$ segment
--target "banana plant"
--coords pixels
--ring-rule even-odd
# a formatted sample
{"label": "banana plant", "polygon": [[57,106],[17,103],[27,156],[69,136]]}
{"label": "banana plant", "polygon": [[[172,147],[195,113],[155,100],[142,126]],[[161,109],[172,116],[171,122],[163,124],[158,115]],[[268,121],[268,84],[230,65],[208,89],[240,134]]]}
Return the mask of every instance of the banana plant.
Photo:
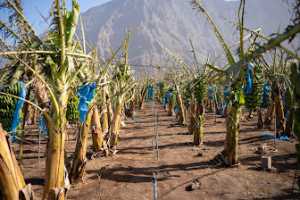
{"label": "banana plant", "polygon": [[111,83],[110,88],[110,94],[113,112],[113,114],[110,125],[111,124],[109,132],[110,135],[108,145],[109,143],[110,148],[114,148],[114,153],[118,144],[119,137],[121,125],[121,120],[122,114],[124,110],[124,105],[126,101],[126,96],[135,86],[135,81],[133,78],[131,69],[128,63],[128,46],[129,42],[130,34],[128,34],[123,43],[122,48],[123,53],[122,58],[115,63],[112,67],[111,79],[115,81]]}
{"label": "banana plant", "polygon": [[165,105],[165,95],[167,91],[167,85],[165,81],[163,80],[162,80],[157,83],[158,91],[157,96],[158,102],[162,103],[165,107],[164,103]]}
{"label": "banana plant", "polygon": [[[18,60],[16,57],[16,52],[23,50],[39,48],[42,42],[41,41],[24,15],[20,0],[4,0],[0,2],[0,7],[1,13],[7,13],[8,17],[8,20],[0,19],[0,30],[1,34],[0,39],[1,59],[4,59],[6,64],[0,68],[1,74],[0,80],[1,86],[1,99],[4,98],[6,103],[12,103],[11,106],[15,106],[16,99],[18,95],[9,89],[3,89],[2,86],[10,88],[13,86],[11,85],[18,86],[17,81],[20,80],[24,82],[28,85],[26,99],[28,99],[32,90],[29,84],[33,72],[23,66],[22,62],[20,62],[20,58],[25,60],[34,67],[38,56],[32,55],[22,55],[18,54]],[[0,185],[6,187],[0,189],[2,191],[4,191],[4,199],[18,199],[20,190],[25,189],[25,182],[21,171],[18,166],[18,163],[15,159],[13,152],[11,150],[8,140],[6,144],[2,143],[1,155],[5,162],[10,161],[6,165],[2,165],[0,171],[6,174],[11,174],[0,180],[3,181]],[[20,152],[19,156],[21,160],[23,149],[22,140],[24,132],[25,122],[27,117],[28,103],[25,99],[25,105],[23,108],[23,120],[20,135]],[[7,121],[3,123],[7,131],[9,127]],[[2,142],[7,141],[4,135],[4,141],[2,136]],[[4,133],[5,131],[1,128],[0,132]],[[8,115],[11,111],[6,110]],[[11,55],[4,55],[8,53]],[[2,120],[6,118],[1,117]],[[10,172],[6,170],[13,170]]]}
{"label": "banana plant", "polygon": [[78,106],[81,113],[80,114],[80,126],[77,138],[74,156],[71,169],[70,172],[70,178],[72,182],[73,182],[83,177],[85,169],[86,161],[86,155],[88,143],[88,134],[91,126],[92,116],[95,109],[94,109],[96,105],[92,104],[90,107],[90,105],[93,101],[95,95],[96,85],[95,83],[91,83],[89,84],[85,84],[79,88],[78,92],[80,97],[79,104]]}
{"label": "banana plant", "polygon": [[131,91],[128,92],[126,96],[125,109],[125,116],[134,119],[135,113],[136,101],[138,94],[139,96],[139,92],[136,88],[138,87],[134,88],[132,88]]}
{"label": "banana plant", "polygon": [[185,74],[180,70],[174,70],[166,77],[166,81],[170,82],[172,87],[172,93],[169,88],[169,90],[166,94],[168,97],[168,115],[171,116],[173,115],[174,105],[176,109],[176,115],[178,122],[179,125],[185,126],[186,124],[186,112],[183,99],[183,83],[185,79]]}
{"label": "banana plant", "polygon": [[[188,108],[186,107],[186,103],[187,99],[186,96],[187,94],[185,88],[186,90],[186,85],[192,78],[191,74],[194,74],[192,67],[185,63],[183,59],[179,56],[172,52],[168,49],[164,48],[167,55],[174,63],[174,69],[172,69],[170,75],[169,73],[166,79],[173,85],[174,89],[174,94],[171,95],[174,99],[173,95],[175,95],[176,99],[176,105],[178,109],[178,123],[183,126],[187,125],[187,120]],[[172,105],[175,104],[171,102],[167,105],[170,107],[169,110],[169,114],[171,114],[172,109],[173,111]]]}
{"label": "banana plant", "polygon": [[72,182],[82,179],[85,171],[86,161],[86,154],[88,146],[88,135],[92,125],[92,134],[93,148],[95,152],[102,150],[107,150],[106,142],[104,139],[104,135],[100,119],[99,109],[105,105],[105,88],[109,82],[107,80],[107,76],[108,70],[110,66],[118,51],[112,53],[112,57],[108,59],[106,63],[99,64],[97,55],[97,51],[92,51],[92,55],[94,62],[92,63],[81,72],[79,79],[84,80],[89,80],[90,83],[86,83],[81,86],[78,90],[78,94],[81,96],[78,104],[84,115],[80,120],[81,122],[77,138],[76,146],[74,155],[74,159],[72,163],[71,171],[70,176]]}
{"label": "banana plant", "polygon": [[204,132],[205,112],[205,108],[204,101],[206,97],[208,84],[207,83],[207,78],[205,74],[203,73],[199,73],[197,77],[193,80],[192,84],[192,88],[193,94],[195,101],[195,108],[192,108],[196,110],[194,118],[195,118],[195,122],[193,131],[194,139],[194,145],[198,146],[202,144],[203,144],[204,138]]}
{"label": "banana plant", "polygon": [[[279,49],[274,51],[272,57],[272,62],[268,63],[264,57],[260,57],[260,60],[263,65],[265,69],[265,75],[267,80],[270,84],[271,88],[271,94],[272,103],[269,105],[266,117],[265,124],[266,126],[270,126],[274,118],[274,114],[276,114],[276,119],[279,123],[278,122],[279,128],[277,131],[291,136],[292,127],[293,112],[291,112],[292,102],[291,103],[292,97],[292,85],[290,79],[286,74],[290,74],[289,59],[289,55],[283,50]],[[285,117],[285,113],[289,113],[286,119]],[[285,98],[285,101],[282,99]]]}
{"label": "banana plant", "polygon": [[[249,113],[248,117],[249,119],[253,118],[253,112],[257,110],[258,114],[258,122],[257,124],[259,128],[261,126],[262,118],[261,114],[262,114],[260,107],[262,103],[263,95],[263,86],[265,81],[264,72],[265,72],[262,65],[257,58],[253,62],[249,62],[248,66],[245,72],[245,76],[244,78],[246,82],[244,90],[245,96],[245,107],[248,109]],[[258,38],[255,34],[254,36],[250,37],[250,43],[249,48],[245,51],[247,52],[251,52],[255,47],[256,42]]]}
{"label": "banana plant", "polygon": [[147,77],[143,78],[145,79],[140,80],[138,84],[137,85],[138,90],[136,91],[138,92],[137,96],[139,101],[138,100],[139,105],[139,109],[142,110],[144,109],[144,103],[146,98],[148,86],[150,83],[150,79]]}
{"label": "banana plant", "polygon": [[[43,84],[47,91],[51,106],[40,108],[45,118],[48,130],[49,139],[47,151],[45,188],[43,198],[55,199],[59,198],[64,200],[65,188],[64,190],[65,182],[64,148],[66,128],[66,112],[68,100],[71,91],[77,87],[75,79],[80,71],[92,60],[91,56],[84,53],[78,40],[74,40],[74,37],[78,22],[79,12],[79,6],[76,0],[72,0],[72,11],[66,9],[64,0],[54,0],[52,10],[52,22],[45,40],[35,39],[39,42],[28,50],[0,52],[0,55],[14,57],[20,64],[22,68],[31,72],[33,76]],[[38,57],[37,69],[33,67],[22,57],[26,55],[33,55]]]}
{"label": "banana plant", "polygon": [[[295,62],[290,65],[291,69],[290,80],[291,78],[293,94],[294,103],[293,107],[294,115],[294,123],[293,130],[299,141],[300,135],[300,87],[299,83],[300,79],[300,66],[299,62]],[[300,163],[300,145],[296,143],[296,147],[298,163]]]}

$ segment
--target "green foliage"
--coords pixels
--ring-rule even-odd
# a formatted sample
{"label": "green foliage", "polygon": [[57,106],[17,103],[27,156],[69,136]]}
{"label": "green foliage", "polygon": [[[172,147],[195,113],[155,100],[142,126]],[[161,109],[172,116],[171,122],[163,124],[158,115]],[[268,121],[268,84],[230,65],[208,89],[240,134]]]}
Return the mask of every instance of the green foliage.
{"label": "green foliage", "polygon": [[250,95],[246,95],[245,98],[245,104],[248,109],[253,110],[254,110],[261,105],[262,101],[263,87],[264,82],[263,73],[262,67],[260,65],[256,65],[254,68],[253,83],[253,87],[252,92]]}
{"label": "green foliage", "polygon": [[79,98],[75,95],[73,96],[68,100],[66,116],[68,121],[71,122],[77,122],[79,119],[79,112],[78,110]]}
{"label": "green foliage", "polygon": [[161,80],[158,84],[159,92],[159,96],[160,98],[164,97],[168,89],[166,82],[162,81]]}
{"label": "green foliage", "polygon": [[[10,130],[13,117],[13,113],[14,113],[17,100],[18,99],[8,96],[4,95],[0,95],[0,122],[5,130],[9,131]],[[15,84],[11,86],[2,90],[2,92],[18,96],[20,89],[19,84]]]}
{"label": "green foliage", "polygon": [[170,89],[172,92],[172,96],[170,98],[170,103],[175,106],[177,101],[176,100],[176,96],[177,94],[175,90],[171,89]]}
{"label": "green foliage", "polygon": [[227,100],[230,105],[234,105],[236,104],[240,106],[245,104],[245,98],[243,89],[243,85],[241,81],[238,81],[234,83],[231,86],[231,90],[230,95],[229,95]]}

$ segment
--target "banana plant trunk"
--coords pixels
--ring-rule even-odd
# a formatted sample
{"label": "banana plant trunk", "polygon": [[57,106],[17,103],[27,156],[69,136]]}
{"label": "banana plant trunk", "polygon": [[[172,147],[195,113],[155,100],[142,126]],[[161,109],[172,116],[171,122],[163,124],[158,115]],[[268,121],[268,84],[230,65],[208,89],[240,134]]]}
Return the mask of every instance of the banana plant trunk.
{"label": "banana plant trunk", "polygon": [[65,179],[64,175],[65,169],[65,164],[64,162],[65,158],[64,154],[65,140],[66,128],[65,123],[66,125],[66,120],[64,116],[51,117],[51,119],[48,115],[44,114],[47,126],[49,139],[48,140],[47,148],[46,171],[46,176],[45,180],[46,180],[43,199],[47,198],[47,196],[49,200],[56,200],[59,196],[59,200],[64,200],[64,193]]}
{"label": "banana plant trunk", "polygon": [[263,122],[263,113],[262,108],[258,108],[257,111],[258,119],[257,123],[257,127],[258,129],[262,129],[264,125]]}
{"label": "banana plant trunk", "polygon": [[[67,130],[66,127],[67,122],[66,115],[67,106],[69,94],[66,85],[61,84],[53,91],[57,95],[56,106],[52,106],[50,111],[43,113],[48,131],[48,136],[46,164],[45,183],[44,190],[43,199],[47,198],[50,200],[64,200],[66,191],[65,184],[65,139]],[[51,99],[52,104],[54,99]]]}
{"label": "banana plant trunk", "polygon": [[134,118],[135,112],[135,99],[134,99],[130,101],[130,113],[132,118]]}
{"label": "banana plant trunk", "polygon": [[196,128],[194,128],[196,124],[195,125],[196,121],[196,105],[194,99],[193,101],[192,99],[189,107],[190,121],[188,125],[188,130],[191,135],[194,135],[194,129]]}
{"label": "banana plant trunk", "polygon": [[278,118],[280,130],[284,133],[285,133],[286,126],[286,122],[285,118],[284,113],[283,103],[281,98],[279,94],[277,97],[276,95],[274,99],[275,105],[275,109],[276,117],[276,121]]}
{"label": "banana plant trunk", "polygon": [[288,118],[286,122],[286,128],[285,132],[289,138],[290,137],[292,136],[294,121],[294,112],[295,112],[293,108],[289,110]]}
{"label": "banana plant trunk", "polygon": [[108,88],[104,87],[103,92],[103,96],[104,100],[103,105],[101,108],[102,109],[101,114],[102,112],[101,119],[101,123],[103,134],[107,134],[109,130],[109,105],[108,101],[109,99],[107,97],[107,89]]}
{"label": "banana plant trunk", "polygon": [[144,104],[147,91],[147,87],[146,87],[142,89],[141,94],[140,105],[139,106],[140,110],[143,110],[144,108]]}
{"label": "banana plant trunk", "polygon": [[193,134],[194,134],[194,145],[197,146],[202,145],[204,140],[204,122],[205,116],[204,118],[205,112],[204,107],[202,103],[198,103],[197,106],[195,122]]}
{"label": "banana plant trunk", "polygon": [[240,106],[236,103],[235,104],[234,103],[230,109],[230,110],[226,119],[226,130],[227,128],[226,136],[224,154],[225,152],[225,158],[228,165],[230,166],[234,165],[238,163],[238,148],[239,136],[239,132],[240,120],[241,110]]}
{"label": "banana plant trunk", "polygon": [[270,127],[272,124],[274,117],[275,105],[274,101],[268,108],[266,114],[264,122],[265,126],[266,126]]}
{"label": "banana plant trunk", "polygon": [[1,123],[0,126],[0,160],[1,158],[0,165],[0,190],[3,197],[3,199],[12,200],[18,200],[19,198],[19,193],[25,186],[25,181],[20,168],[15,157],[14,153],[11,148],[8,141],[7,134],[2,128]]}
{"label": "banana plant trunk", "polygon": [[102,149],[103,145],[104,137],[102,129],[101,124],[98,107],[96,105],[93,110],[92,119],[92,125],[93,129],[92,134],[93,148],[95,152],[100,151]]}
{"label": "banana plant trunk", "polygon": [[29,118],[30,120],[29,121],[31,125],[36,125],[38,116],[38,112],[39,113],[36,108],[35,108],[31,106],[30,109],[30,113]]}
{"label": "banana plant trunk", "polygon": [[71,182],[73,182],[77,181],[83,177],[85,171],[86,161],[86,155],[88,144],[88,137],[91,126],[92,116],[94,114],[94,110],[96,106],[92,106],[88,112],[86,118],[85,122],[80,124],[80,129],[76,144],[74,159],[72,164],[70,176]]}
{"label": "banana plant trunk", "polygon": [[118,143],[120,130],[121,122],[121,118],[123,106],[123,102],[122,98],[121,98],[117,100],[114,111],[113,116],[112,123],[110,129],[111,138],[110,139],[110,147],[116,147]]}
{"label": "banana plant trunk", "polygon": [[173,93],[169,100],[168,105],[168,116],[173,116],[174,114],[174,108],[175,104],[174,106],[173,95],[174,95]]}
{"label": "banana plant trunk", "polygon": [[[108,126],[108,134],[110,129],[111,129],[113,117],[114,113],[113,112],[112,104],[110,100],[111,99],[108,99],[107,106],[107,112]],[[104,125],[103,127],[105,127]]]}
{"label": "banana plant trunk", "polygon": [[186,118],[184,104],[182,98],[182,97],[179,91],[179,87],[176,85],[177,94],[176,96],[177,104],[179,107],[179,124],[182,125],[186,125]]}
{"label": "banana plant trunk", "polygon": [[129,101],[128,105],[128,109],[126,109],[125,114],[125,116],[129,118],[129,117],[133,119],[134,119],[135,109],[135,100],[133,99]]}

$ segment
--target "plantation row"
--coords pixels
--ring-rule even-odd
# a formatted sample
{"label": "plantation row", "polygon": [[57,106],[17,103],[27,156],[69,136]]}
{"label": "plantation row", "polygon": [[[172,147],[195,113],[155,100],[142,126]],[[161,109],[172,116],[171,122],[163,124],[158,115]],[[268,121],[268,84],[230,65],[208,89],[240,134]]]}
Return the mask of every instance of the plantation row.
{"label": "plantation row", "polygon": [[[299,16],[299,5],[295,5],[295,18],[287,29],[271,38],[262,35],[259,30],[250,30],[244,27],[245,0],[241,0],[238,14],[239,48],[236,56],[226,42],[217,26],[199,0],[193,0],[193,6],[208,22],[214,31],[227,59],[224,67],[215,66],[211,61],[201,63],[191,41],[194,60],[188,64],[171,50],[165,49],[167,55],[174,62],[174,67],[160,77],[135,77],[128,60],[128,47],[130,40],[130,32],[125,38],[119,48],[111,53],[111,57],[104,60],[98,57],[97,50],[88,48],[85,42],[83,27],[79,19],[80,10],[77,1],[73,0],[71,11],[66,8],[64,0],[53,0],[51,11],[51,24],[46,35],[41,37],[36,34],[24,15],[20,0],[3,0],[0,5],[0,9],[9,13],[9,20],[0,22],[0,30],[2,34],[0,40],[1,50],[0,55],[5,64],[0,69],[0,124],[0,186],[1,196],[5,199],[32,199],[33,193],[30,186],[25,184],[25,179],[10,144],[18,142],[19,148],[18,160],[22,160],[26,124],[37,124],[42,135],[48,138],[46,158],[46,172],[43,199],[63,200],[70,187],[69,183],[74,184],[84,176],[87,160],[88,138],[91,133],[94,153],[104,152],[106,156],[117,153],[120,131],[126,117],[134,117],[136,108],[143,109],[145,100],[152,100],[161,104],[171,116],[175,114],[179,124],[186,127],[193,136],[193,143],[197,146],[202,145],[205,140],[204,124],[206,111],[226,117],[226,138],[222,155],[225,167],[238,164],[239,122],[245,111],[251,119],[256,111],[258,116],[257,129],[269,127],[276,123],[277,137],[300,137],[300,74],[299,55],[282,45],[286,41],[291,41],[300,31]],[[75,151],[69,164],[65,158],[65,143],[68,124],[75,124],[79,126],[77,136]],[[300,146],[296,145],[297,155],[300,161]]]}

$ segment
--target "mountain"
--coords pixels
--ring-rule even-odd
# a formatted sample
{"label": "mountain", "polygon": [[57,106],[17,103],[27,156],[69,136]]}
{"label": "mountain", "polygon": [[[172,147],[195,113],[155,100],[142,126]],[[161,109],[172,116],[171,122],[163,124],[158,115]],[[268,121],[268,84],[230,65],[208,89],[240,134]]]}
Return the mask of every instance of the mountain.
{"label": "mountain", "polygon": [[[164,49],[166,48],[181,56],[189,63],[192,59],[192,55],[189,40],[192,40],[200,58],[204,59],[209,56],[212,60],[221,59],[223,54],[222,50],[205,18],[197,10],[193,9],[190,0],[114,0],[103,5],[92,8],[82,14],[85,30],[86,39],[89,45],[93,47],[97,47],[99,53],[106,58],[110,55],[111,49],[115,49],[119,46],[127,31],[132,31],[132,37],[129,50],[130,59],[130,63],[139,64],[167,64],[168,60]],[[283,0],[246,0],[246,27],[253,28],[263,27],[263,33],[267,35],[284,29],[289,22],[290,16],[289,5]],[[233,25],[236,21],[236,14],[239,5],[239,1],[210,0],[203,0],[203,3],[221,30],[227,41],[231,44],[234,51],[238,40],[236,27]]]}

